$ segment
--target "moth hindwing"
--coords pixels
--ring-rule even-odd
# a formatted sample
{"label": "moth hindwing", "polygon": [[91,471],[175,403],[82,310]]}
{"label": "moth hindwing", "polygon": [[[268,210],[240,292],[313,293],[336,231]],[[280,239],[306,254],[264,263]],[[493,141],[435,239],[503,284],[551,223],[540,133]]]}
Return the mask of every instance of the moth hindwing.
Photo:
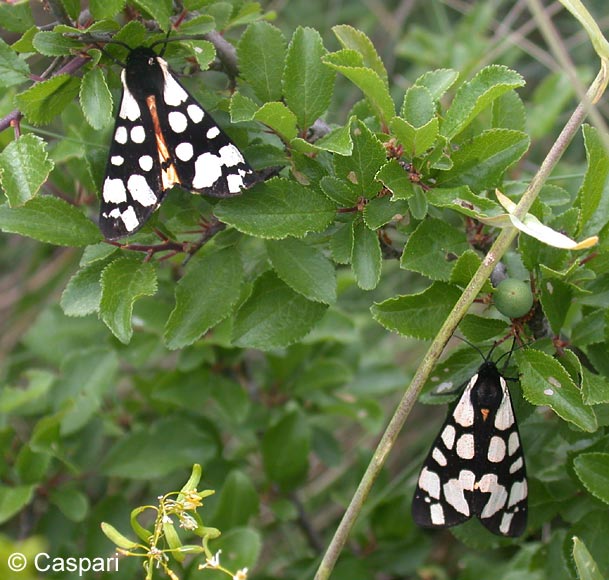
{"label": "moth hindwing", "polygon": [[485,361],[471,379],[448,416],[425,461],[419,476],[412,506],[413,519],[421,527],[446,528],[463,522],[476,515],[486,528],[498,535],[516,537],[525,531],[527,519],[527,484],[525,462],[515,417],[506,381],[492,361]]}
{"label": "moth hindwing", "polygon": [[167,63],[150,48],[140,47],[130,50],[121,77],[123,89],[107,163],[100,209],[100,230],[107,239],[116,239],[137,232],[159,206],[168,190],[177,185],[193,192],[219,197],[236,195],[257,181],[252,169],[236,146],[169,70]]}

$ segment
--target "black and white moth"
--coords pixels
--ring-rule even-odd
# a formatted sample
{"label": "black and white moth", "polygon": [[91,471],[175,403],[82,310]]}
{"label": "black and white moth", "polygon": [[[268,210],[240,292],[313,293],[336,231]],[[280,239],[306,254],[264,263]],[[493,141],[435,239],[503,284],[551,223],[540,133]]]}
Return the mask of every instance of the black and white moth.
{"label": "black and white moth", "polygon": [[515,417],[506,381],[493,361],[486,360],[470,380],[446,420],[425,461],[419,476],[412,506],[413,519],[420,527],[443,528],[457,525],[476,515],[486,528],[497,535],[515,537],[525,532],[527,518],[527,485],[525,461]]}
{"label": "black and white moth", "polygon": [[117,239],[133,233],[141,228],[161,203],[167,191],[177,184],[190,191],[218,197],[226,197],[236,195],[256,182],[256,175],[236,146],[169,70],[167,63],[150,48],[139,47],[130,50],[121,77],[123,89],[108,158],[102,190],[99,225],[105,239]]}

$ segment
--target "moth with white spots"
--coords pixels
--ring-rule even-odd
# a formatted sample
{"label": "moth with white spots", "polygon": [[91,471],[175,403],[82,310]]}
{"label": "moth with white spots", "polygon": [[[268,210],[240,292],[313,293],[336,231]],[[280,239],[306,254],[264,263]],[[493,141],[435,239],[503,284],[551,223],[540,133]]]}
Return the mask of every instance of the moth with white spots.
{"label": "moth with white spots", "polygon": [[150,48],[141,47],[130,50],[121,78],[123,90],[103,182],[99,224],[105,239],[117,239],[134,233],[141,228],[162,202],[167,191],[176,185],[193,192],[219,197],[238,195],[257,181],[257,177],[236,146],[210,116],[169,71],[167,63]]}
{"label": "moth with white spots", "polygon": [[487,529],[498,535],[513,537],[521,535],[526,527],[528,507],[527,502],[527,484],[525,462],[515,417],[506,381],[493,362],[486,360],[470,381],[446,420],[427,457],[419,476],[412,506],[413,519],[421,527],[444,528],[456,525],[476,516]]}

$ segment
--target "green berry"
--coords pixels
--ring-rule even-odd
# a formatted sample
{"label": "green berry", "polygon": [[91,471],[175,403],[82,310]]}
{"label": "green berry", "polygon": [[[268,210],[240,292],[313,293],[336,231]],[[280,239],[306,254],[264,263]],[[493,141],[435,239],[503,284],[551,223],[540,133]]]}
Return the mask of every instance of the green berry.
{"label": "green berry", "polygon": [[528,282],[524,282],[520,280],[507,278],[500,282],[495,289],[494,300],[495,305],[498,311],[509,318],[518,318],[523,316],[529,312],[533,305],[533,295]]}

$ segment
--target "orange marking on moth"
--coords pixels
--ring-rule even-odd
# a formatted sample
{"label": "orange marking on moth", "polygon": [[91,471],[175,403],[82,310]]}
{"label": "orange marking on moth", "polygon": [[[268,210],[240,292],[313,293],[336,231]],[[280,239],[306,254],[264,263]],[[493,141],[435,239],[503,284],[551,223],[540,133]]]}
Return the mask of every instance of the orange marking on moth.
{"label": "orange marking on moth", "polygon": [[154,95],[151,95],[146,98],[146,103],[152,119],[161,169],[161,175],[163,190],[169,189],[176,184],[180,184],[181,182],[166,143],[160,124],[157,111],[156,103]]}

